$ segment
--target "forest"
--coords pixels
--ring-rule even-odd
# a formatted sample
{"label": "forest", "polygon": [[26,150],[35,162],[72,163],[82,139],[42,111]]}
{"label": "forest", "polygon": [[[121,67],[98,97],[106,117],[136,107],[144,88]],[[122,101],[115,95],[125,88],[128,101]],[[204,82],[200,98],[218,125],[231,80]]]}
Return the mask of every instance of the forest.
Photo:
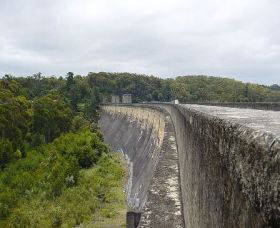
{"label": "forest", "polygon": [[28,99],[32,99],[54,92],[61,94],[74,111],[81,111],[89,118],[96,118],[92,113],[100,103],[106,101],[110,103],[111,95],[121,95],[127,93],[133,94],[133,102],[148,102],[155,101],[168,102],[177,98],[181,103],[188,102],[280,102],[280,85],[276,84],[269,86],[250,83],[244,83],[240,81],[228,78],[208,76],[182,76],[164,79],[152,76],[127,73],[110,73],[102,72],[96,73],[90,72],[87,76],[75,75],[71,72],[68,72],[65,77],[45,76],[39,73],[26,77],[13,77],[9,75],[4,76],[2,80],[7,80],[11,78],[23,87],[23,92]]}
{"label": "forest", "polygon": [[110,102],[111,95],[121,95],[125,93],[131,93],[133,97],[133,102],[168,102],[175,99],[183,102],[280,102],[280,86],[276,84],[268,86],[246,83],[232,79],[206,76],[182,76],[171,79],[163,79],[152,76],[123,73],[90,72],[87,76],[76,75],[72,72],[68,72],[64,77],[44,76],[40,73],[25,77],[15,77],[11,75],[4,75],[0,80],[0,227],[71,227],[97,220],[97,218],[108,219],[119,217],[118,213],[125,210],[125,203],[123,189],[123,179],[125,175],[125,169],[119,157],[111,151],[105,143],[97,125],[99,114],[99,105],[103,102]]}
{"label": "forest", "polygon": [[[182,76],[171,79],[173,78],[162,79],[158,77],[125,73],[109,73],[102,72],[98,73],[90,73],[85,77],[83,78],[90,87],[95,87],[101,95],[103,99],[110,101],[110,94],[121,95],[127,93],[133,94],[133,102],[148,102],[155,101],[168,102],[177,98],[181,103],[188,102],[269,102],[275,102],[280,101],[280,88],[277,84],[270,86],[259,85],[250,83],[245,83],[233,79],[207,76]],[[77,76],[78,79],[81,76]]]}
{"label": "forest", "polygon": [[76,80],[70,72],[66,80],[43,78],[38,74],[30,78],[15,78],[6,76],[0,80],[0,227],[72,227],[83,224],[99,223],[116,219],[122,225],[125,220],[125,199],[123,189],[123,180],[125,173],[124,166],[118,155],[112,153],[105,143],[96,123],[98,116],[97,107],[100,99],[94,88],[86,88],[82,98],[80,93],[75,93]]}

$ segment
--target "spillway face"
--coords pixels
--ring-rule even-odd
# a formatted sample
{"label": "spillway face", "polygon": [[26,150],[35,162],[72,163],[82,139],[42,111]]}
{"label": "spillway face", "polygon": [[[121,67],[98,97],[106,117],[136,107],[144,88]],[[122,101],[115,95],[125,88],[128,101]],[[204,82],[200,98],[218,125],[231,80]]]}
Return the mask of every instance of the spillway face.
{"label": "spillway face", "polygon": [[102,106],[103,110],[99,124],[104,136],[105,141],[110,145],[112,149],[123,153],[128,164],[129,172],[129,178],[126,191],[129,210],[142,212],[139,227],[160,227],[164,228],[175,227],[184,227],[181,198],[178,161],[178,157],[175,134],[172,122],[170,116],[165,112],[156,108],[120,106]]}
{"label": "spillway face", "polygon": [[104,107],[104,112],[100,121],[99,122],[101,129],[104,134],[105,140],[112,148],[115,151],[124,153],[128,164],[130,178],[127,187],[127,193],[129,208],[136,211],[142,211],[146,201],[148,188],[158,159],[161,144],[162,144],[164,129],[164,118],[162,114],[153,112],[149,110],[143,110],[138,108],[123,107],[119,106],[117,107]]}

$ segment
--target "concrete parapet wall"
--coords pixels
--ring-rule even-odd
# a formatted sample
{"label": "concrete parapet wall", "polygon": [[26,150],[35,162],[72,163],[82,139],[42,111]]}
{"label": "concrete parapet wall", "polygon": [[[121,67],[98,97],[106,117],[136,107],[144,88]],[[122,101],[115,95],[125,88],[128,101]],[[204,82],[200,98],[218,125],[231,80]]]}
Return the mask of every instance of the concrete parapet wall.
{"label": "concrete parapet wall", "polygon": [[[195,104],[203,105],[220,106],[228,107],[241,108],[247,108],[252,109],[267,110],[280,111],[280,102],[222,102],[224,103],[216,102],[199,102],[197,103],[192,103]],[[192,104],[191,102],[190,104]]]}
{"label": "concrete parapet wall", "polygon": [[165,105],[160,106],[165,109],[170,113],[175,127],[179,154],[182,195],[186,227],[279,227],[280,217],[279,197],[280,189],[280,174],[279,170],[280,164],[280,141],[275,134],[254,130],[248,127],[219,118],[213,116],[209,113],[202,112],[181,106]]}

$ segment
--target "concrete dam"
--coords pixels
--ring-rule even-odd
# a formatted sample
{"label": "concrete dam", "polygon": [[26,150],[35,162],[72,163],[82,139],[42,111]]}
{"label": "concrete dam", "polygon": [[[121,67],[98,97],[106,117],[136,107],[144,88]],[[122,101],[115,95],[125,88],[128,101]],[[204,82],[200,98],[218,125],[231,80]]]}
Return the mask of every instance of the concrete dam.
{"label": "concrete dam", "polygon": [[130,227],[157,227],[161,228],[184,227],[188,228],[225,227],[280,227],[280,118],[279,105],[274,111],[273,106],[261,105],[262,110],[252,109],[259,107],[237,108],[212,106],[191,104],[179,105],[164,103],[152,104],[103,105],[99,125],[106,141],[114,151],[123,152],[128,168],[129,176],[126,187],[128,210],[141,214],[141,217],[135,218],[135,225]]}

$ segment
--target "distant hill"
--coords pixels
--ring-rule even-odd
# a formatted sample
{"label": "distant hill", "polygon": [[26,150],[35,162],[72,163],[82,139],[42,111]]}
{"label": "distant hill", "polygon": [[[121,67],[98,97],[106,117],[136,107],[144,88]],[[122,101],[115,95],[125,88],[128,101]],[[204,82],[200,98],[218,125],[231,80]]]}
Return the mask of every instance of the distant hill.
{"label": "distant hill", "polygon": [[162,79],[152,76],[141,75],[126,73],[90,73],[86,78],[89,82],[91,86],[97,86],[102,94],[118,94],[129,93],[133,94],[135,102],[146,101],[169,101],[174,99],[178,99],[182,102],[203,102],[207,101],[224,102],[247,102],[280,101],[280,93],[279,86],[275,85],[270,87],[251,83],[245,83],[233,79],[207,76],[181,76],[174,79]]}
{"label": "distant hill", "polygon": [[201,75],[181,76],[174,78],[163,79],[153,76],[142,75],[130,73],[111,73],[103,72],[95,73],[91,72],[86,76],[79,76],[69,72],[72,77],[62,78],[50,77],[46,77],[36,74],[34,76],[15,78],[26,90],[30,97],[47,94],[49,91],[54,90],[62,92],[70,86],[68,90],[68,97],[75,96],[74,102],[80,103],[94,89],[94,95],[100,100],[105,97],[109,102],[111,94],[121,95],[125,93],[132,93],[134,102],[153,101],[168,101],[177,99],[181,102],[266,102],[280,102],[280,85],[267,86],[250,83],[244,83],[235,79],[207,76]]}

